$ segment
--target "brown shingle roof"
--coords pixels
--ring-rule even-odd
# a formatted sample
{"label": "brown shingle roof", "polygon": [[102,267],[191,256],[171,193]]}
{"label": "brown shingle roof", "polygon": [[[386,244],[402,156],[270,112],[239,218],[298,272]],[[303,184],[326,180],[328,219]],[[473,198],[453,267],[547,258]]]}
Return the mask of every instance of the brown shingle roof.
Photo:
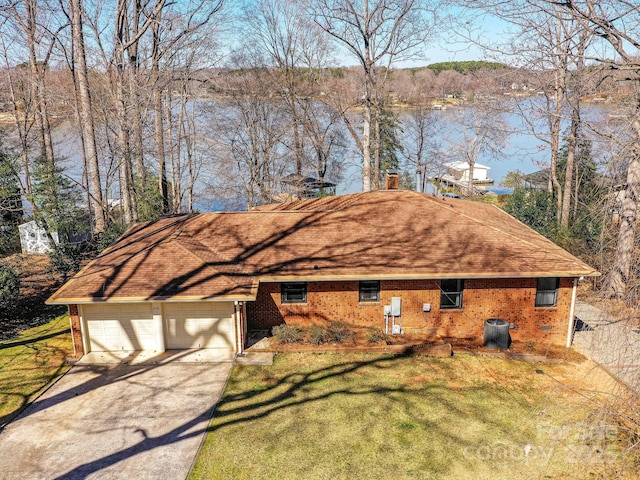
{"label": "brown shingle roof", "polygon": [[214,213],[168,218],[135,226],[53,295],[49,301],[55,303],[106,301],[213,299],[254,299],[259,281],[304,279],[419,278],[448,278],[570,276],[598,275],[595,270],[494,206],[463,200],[449,199],[408,191],[377,191],[267,206],[248,212]]}

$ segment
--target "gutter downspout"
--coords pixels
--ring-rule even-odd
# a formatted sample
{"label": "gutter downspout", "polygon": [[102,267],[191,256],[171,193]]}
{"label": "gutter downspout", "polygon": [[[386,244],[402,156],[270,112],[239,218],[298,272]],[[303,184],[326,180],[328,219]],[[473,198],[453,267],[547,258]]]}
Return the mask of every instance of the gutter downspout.
{"label": "gutter downspout", "polygon": [[242,313],[243,311],[243,302],[234,301],[234,308],[235,326],[237,342],[237,352],[236,356],[244,357],[244,350],[243,352],[244,342],[244,329],[243,325],[244,317]]}
{"label": "gutter downspout", "polygon": [[573,331],[574,327],[575,309],[576,300],[577,296],[577,290],[578,278],[574,278],[574,282],[572,291],[572,295],[570,311],[568,326],[567,339],[566,347],[569,348],[572,343]]}

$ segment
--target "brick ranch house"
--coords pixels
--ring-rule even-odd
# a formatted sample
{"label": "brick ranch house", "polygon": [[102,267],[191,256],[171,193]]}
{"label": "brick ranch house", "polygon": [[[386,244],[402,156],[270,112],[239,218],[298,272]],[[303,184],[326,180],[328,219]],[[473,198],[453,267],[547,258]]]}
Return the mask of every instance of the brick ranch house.
{"label": "brick ranch house", "polygon": [[482,338],[486,319],[497,317],[513,323],[512,339],[571,345],[577,282],[580,277],[598,275],[597,271],[493,205],[405,191],[392,190],[353,194],[264,206],[249,212],[209,213],[177,216],[135,225],[52,296],[47,303],[69,305],[74,343],[77,355],[93,351],[190,349],[195,348],[218,349],[229,356],[243,351],[247,330],[268,329],[281,323],[306,324],[342,320],[357,326],[385,328],[385,306],[400,302],[401,314],[393,320],[407,333],[431,331],[447,337]]}

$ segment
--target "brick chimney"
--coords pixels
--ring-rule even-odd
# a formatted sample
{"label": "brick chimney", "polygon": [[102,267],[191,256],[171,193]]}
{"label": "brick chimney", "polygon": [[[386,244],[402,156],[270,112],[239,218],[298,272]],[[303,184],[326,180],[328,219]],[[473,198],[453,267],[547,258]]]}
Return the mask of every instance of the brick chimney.
{"label": "brick chimney", "polygon": [[386,173],[385,189],[388,190],[398,190],[399,188],[399,178],[398,174],[396,170],[387,170]]}

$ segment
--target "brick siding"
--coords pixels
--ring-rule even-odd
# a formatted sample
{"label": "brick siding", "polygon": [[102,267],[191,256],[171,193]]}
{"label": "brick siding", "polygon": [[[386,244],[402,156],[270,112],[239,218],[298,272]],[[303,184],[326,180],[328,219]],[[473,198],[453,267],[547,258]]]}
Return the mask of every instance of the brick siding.
{"label": "brick siding", "polygon": [[84,351],[82,339],[82,335],[80,319],[78,305],[74,304],[69,304],[69,311],[71,323],[71,330],[74,348],[74,355],[79,356],[84,355]]}
{"label": "brick siding", "polygon": [[[307,304],[281,304],[280,283],[260,283],[256,301],[247,303],[248,329],[269,329],[275,325],[286,323],[305,325],[340,320],[359,326],[375,326],[383,329],[385,324],[383,306],[390,305],[392,297],[402,297],[402,315],[399,321],[406,333],[426,333],[435,329],[439,335],[462,338],[482,338],[485,321],[490,318],[500,318],[514,323],[516,328],[510,331],[512,339],[524,341],[530,340],[560,344],[565,344],[572,296],[573,278],[561,278],[556,307],[535,308],[537,279],[533,278],[523,279],[469,279],[464,281],[463,302],[462,309],[440,309],[440,280],[428,280],[381,281],[380,302],[359,303],[358,281],[307,282]],[[423,312],[423,303],[431,304],[431,312]]]}

